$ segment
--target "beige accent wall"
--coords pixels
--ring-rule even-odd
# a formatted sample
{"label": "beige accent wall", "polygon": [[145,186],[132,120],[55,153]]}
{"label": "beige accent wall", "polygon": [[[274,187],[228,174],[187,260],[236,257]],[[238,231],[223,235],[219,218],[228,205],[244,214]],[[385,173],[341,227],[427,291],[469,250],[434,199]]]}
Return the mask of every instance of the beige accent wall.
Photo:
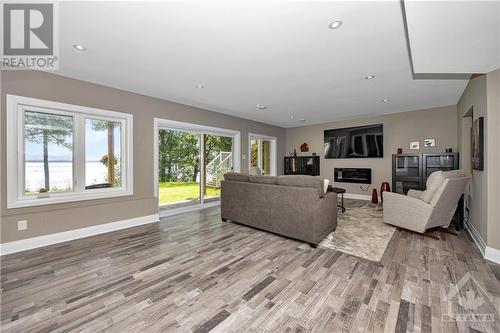
{"label": "beige accent wall", "polygon": [[[456,106],[445,106],[436,108],[351,120],[286,129],[286,153],[293,152],[295,147],[299,155],[309,155],[315,151],[320,157],[320,167],[321,175],[333,182],[335,167],[361,167],[372,168],[372,185],[369,190],[365,192],[360,188],[360,184],[340,183],[334,185],[347,189],[347,193],[367,195],[371,195],[371,190],[376,187],[379,192],[382,181],[389,181],[392,189],[392,154],[396,153],[397,148],[401,147],[405,153],[423,153],[444,152],[446,147],[457,151],[457,115]],[[363,125],[377,124],[382,122],[384,126],[384,158],[351,159],[323,159],[324,130]],[[428,148],[423,148],[423,142],[424,138],[436,138],[436,147]],[[410,151],[409,147],[410,141],[420,141],[420,149]],[[300,153],[299,146],[306,141],[311,150],[307,153]]]}
{"label": "beige accent wall", "polygon": [[[78,80],[36,71],[1,71],[1,136],[0,140],[1,160],[0,166],[1,200],[1,235],[0,239],[2,243],[59,232],[158,213],[157,200],[154,196],[153,171],[153,118],[155,117],[241,131],[241,153],[248,154],[248,132],[277,137],[278,173],[282,172],[283,164],[285,129],[281,128],[163,100]],[[6,209],[6,154],[5,150],[6,140],[5,129],[6,111],[6,94],[11,94],[60,102],[130,113],[134,115],[134,195],[125,197],[85,201],[73,203],[55,204],[26,208]],[[28,220],[28,231],[17,231],[17,220]],[[248,160],[241,160],[242,171],[248,171]]]}
{"label": "beige accent wall", "polygon": [[487,245],[496,249],[500,249],[500,69],[487,74],[487,104],[488,120],[486,124],[487,130],[487,141],[495,144],[490,144],[487,153],[488,157],[486,167],[488,171],[488,186],[487,195],[488,201],[487,205],[488,209],[488,230]]}
{"label": "beige accent wall", "polygon": [[468,175],[472,178],[466,191],[466,206],[469,210],[470,222],[474,227],[486,243],[488,237],[487,218],[487,182],[488,170],[487,165],[489,157],[485,154],[485,171],[471,170],[471,166],[470,162],[471,156],[471,147],[470,142],[471,138],[470,131],[472,124],[471,118],[463,118],[473,108],[473,121],[480,117],[485,117],[485,152],[487,151],[488,145],[488,129],[486,83],[486,75],[481,75],[470,80],[457,104],[458,120],[458,141],[461,145],[459,149],[461,156],[462,164],[467,166]]}

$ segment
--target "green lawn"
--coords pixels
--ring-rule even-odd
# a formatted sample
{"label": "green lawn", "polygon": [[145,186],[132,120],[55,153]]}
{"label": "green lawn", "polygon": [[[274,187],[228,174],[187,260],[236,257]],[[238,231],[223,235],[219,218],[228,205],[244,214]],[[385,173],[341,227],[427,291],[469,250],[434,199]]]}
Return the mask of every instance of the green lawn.
{"label": "green lawn", "polygon": [[[195,182],[187,182],[183,183],[175,182],[159,182],[159,205],[165,204],[188,200],[191,200],[199,198],[199,184]],[[206,187],[207,196],[220,196],[220,189]]]}

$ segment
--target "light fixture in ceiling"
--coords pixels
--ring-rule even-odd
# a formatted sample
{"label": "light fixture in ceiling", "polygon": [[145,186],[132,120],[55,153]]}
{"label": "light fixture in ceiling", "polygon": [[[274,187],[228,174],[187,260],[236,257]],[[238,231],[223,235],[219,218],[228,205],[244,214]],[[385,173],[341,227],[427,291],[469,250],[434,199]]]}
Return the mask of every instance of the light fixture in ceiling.
{"label": "light fixture in ceiling", "polygon": [[82,45],[76,44],[73,45],[73,46],[76,50],[81,51],[85,51],[88,49]]}
{"label": "light fixture in ceiling", "polygon": [[290,118],[293,119],[296,117],[294,115],[290,115]]}
{"label": "light fixture in ceiling", "polygon": [[383,100],[382,98],[382,102],[386,103],[390,101],[388,98],[384,98]]}
{"label": "light fixture in ceiling", "polygon": [[375,75],[367,75],[369,76],[365,76],[366,81],[367,80],[371,80],[375,78]]}
{"label": "light fixture in ceiling", "polygon": [[256,106],[259,110],[263,110],[267,109],[267,106],[261,104],[257,104]]}
{"label": "light fixture in ceiling", "polygon": [[343,25],[343,21],[340,20],[336,20],[332,22],[328,25],[328,28],[334,30],[339,28]]}
{"label": "light fixture in ceiling", "polygon": [[200,89],[204,88],[204,86],[200,84],[195,86],[196,88],[200,88]]}

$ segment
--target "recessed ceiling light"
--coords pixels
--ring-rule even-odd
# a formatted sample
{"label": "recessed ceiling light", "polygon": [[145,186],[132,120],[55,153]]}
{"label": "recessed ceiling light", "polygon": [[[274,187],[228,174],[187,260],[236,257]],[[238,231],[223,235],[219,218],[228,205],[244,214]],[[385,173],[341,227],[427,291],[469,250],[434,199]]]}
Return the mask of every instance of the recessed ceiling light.
{"label": "recessed ceiling light", "polygon": [[290,118],[293,119],[294,119],[295,116],[294,115],[290,115]]}
{"label": "recessed ceiling light", "polygon": [[256,105],[258,109],[263,110],[267,109],[267,106],[260,104],[258,104]]}
{"label": "recessed ceiling light", "polygon": [[87,50],[86,47],[82,46],[83,45],[74,44],[73,46],[76,50],[81,51],[85,51]]}
{"label": "recessed ceiling light", "polygon": [[205,87],[202,85],[197,85],[194,87],[202,89],[203,88]]}
{"label": "recessed ceiling light", "polygon": [[343,24],[344,23],[340,20],[336,20],[332,22],[328,25],[328,28],[333,30],[336,29],[340,28]]}
{"label": "recessed ceiling light", "polygon": [[307,121],[305,120],[307,119],[301,119],[298,121],[303,122]]}
{"label": "recessed ceiling light", "polygon": [[382,98],[382,102],[386,103],[390,101],[388,98],[384,98],[383,100]]}
{"label": "recessed ceiling light", "polygon": [[375,78],[375,75],[369,75],[364,78],[367,80],[371,80]]}

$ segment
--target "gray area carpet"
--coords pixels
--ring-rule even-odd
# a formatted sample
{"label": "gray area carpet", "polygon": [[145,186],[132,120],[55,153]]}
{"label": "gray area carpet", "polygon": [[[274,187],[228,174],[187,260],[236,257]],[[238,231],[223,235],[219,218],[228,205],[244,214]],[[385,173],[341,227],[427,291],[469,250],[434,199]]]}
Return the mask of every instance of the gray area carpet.
{"label": "gray area carpet", "polygon": [[333,249],[376,262],[380,261],[396,229],[395,227],[383,223],[382,206],[373,204],[367,201],[353,200],[345,199],[346,212],[343,214],[339,208],[338,215],[338,224],[336,230],[328,235],[319,245],[319,247]]}

